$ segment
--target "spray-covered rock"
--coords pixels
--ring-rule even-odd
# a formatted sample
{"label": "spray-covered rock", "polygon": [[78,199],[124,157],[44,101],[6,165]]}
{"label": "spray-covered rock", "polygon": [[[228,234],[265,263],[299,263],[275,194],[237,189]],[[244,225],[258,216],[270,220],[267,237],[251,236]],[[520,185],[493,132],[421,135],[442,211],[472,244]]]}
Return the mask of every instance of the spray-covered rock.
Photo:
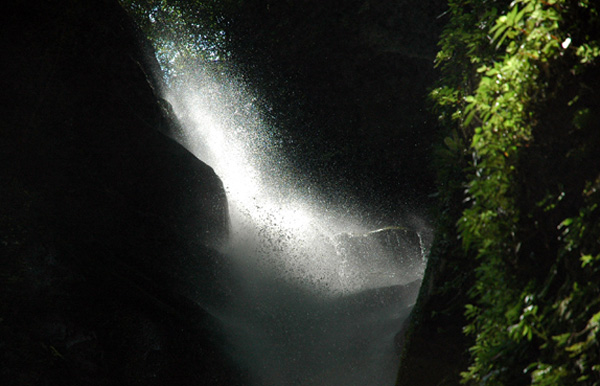
{"label": "spray-covered rock", "polygon": [[408,283],[422,278],[426,263],[426,248],[418,232],[404,227],[386,227],[362,234],[341,233],[335,236],[336,246],[339,254],[352,261],[361,260],[363,265],[374,274],[386,275],[393,273],[399,275],[398,283]]}

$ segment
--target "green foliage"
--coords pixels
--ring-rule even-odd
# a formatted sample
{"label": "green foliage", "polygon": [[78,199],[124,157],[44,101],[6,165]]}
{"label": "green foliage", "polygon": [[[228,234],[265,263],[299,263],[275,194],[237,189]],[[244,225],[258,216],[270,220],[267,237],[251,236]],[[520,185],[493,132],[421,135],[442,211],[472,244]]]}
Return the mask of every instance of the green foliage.
{"label": "green foliage", "polygon": [[472,301],[464,313],[470,322],[463,330],[476,338],[471,350],[472,364],[462,374],[464,384],[507,385],[567,385],[600,383],[600,351],[597,340],[600,305],[600,244],[600,208],[600,158],[591,148],[600,146],[599,128],[594,113],[600,106],[600,96],[586,85],[591,79],[599,83],[600,21],[597,3],[590,1],[548,0],[516,0],[512,2],[481,0],[449,1],[451,18],[442,37],[437,62],[443,73],[441,85],[432,92],[443,124],[453,133],[445,139],[444,151],[438,152],[439,164],[453,162],[469,153],[470,161],[460,175],[445,173],[443,185],[464,185],[464,202],[468,204],[456,218],[456,230],[464,251],[476,255],[476,281],[470,290]]}
{"label": "green foliage", "polygon": [[173,0],[120,0],[121,4],[133,17],[144,33],[152,42],[156,50],[158,59],[163,69],[170,71],[170,76],[177,75],[178,71],[193,62],[198,61],[205,61],[216,62],[226,59],[228,54],[227,45],[228,38],[225,32],[226,15],[240,2],[236,0],[197,0],[193,1]]}

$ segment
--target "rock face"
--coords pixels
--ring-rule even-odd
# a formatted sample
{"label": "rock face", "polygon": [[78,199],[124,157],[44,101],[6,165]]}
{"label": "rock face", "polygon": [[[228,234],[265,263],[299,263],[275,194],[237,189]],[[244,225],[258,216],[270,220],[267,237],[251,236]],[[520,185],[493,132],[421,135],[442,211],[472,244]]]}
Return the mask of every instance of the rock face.
{"label": "rock face", "polygon": [[0,383],[7,385],[201,384],[206,385],[236,384],[238,379],[216,343],[215,322],[188,296],[181,295],[175,288],[185,287],[182,267],[207,267],[220,259],[212,249],[226,238],[228,226],[227,203],[221,182],[212,170],[162,133],[175,124],[157,100],[147,69],[154,65],[134,26],[116,0],[68,0],[23,2],[14,0],[6,4],[0,20],[0,48],[5,58],[1,65],[0,202]]}

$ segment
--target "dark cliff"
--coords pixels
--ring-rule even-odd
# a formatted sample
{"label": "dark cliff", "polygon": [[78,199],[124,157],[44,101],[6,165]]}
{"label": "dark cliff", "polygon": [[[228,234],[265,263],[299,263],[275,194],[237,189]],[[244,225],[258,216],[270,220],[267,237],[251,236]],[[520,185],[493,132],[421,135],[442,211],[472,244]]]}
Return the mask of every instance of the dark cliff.
{"label": "dark cliff", "polygon": [[115,0],[74,1],[32,2],[12,1],[4,6],[1,19],[0,47],[4,58],[1,65],[0,194],[0,378],[3,385],[201,384],[206,385],[237,384],[228,361],[219,348],[214,320],[191,299],[175,288],[186,288],[183,272],[191,266],[206,267],[218,260],[218,254],[211,249],[227,238],[227,204],[222,184],[211,169],[162,133],[176,124],[159,102],[148,69],[154,65],[134,25]]}

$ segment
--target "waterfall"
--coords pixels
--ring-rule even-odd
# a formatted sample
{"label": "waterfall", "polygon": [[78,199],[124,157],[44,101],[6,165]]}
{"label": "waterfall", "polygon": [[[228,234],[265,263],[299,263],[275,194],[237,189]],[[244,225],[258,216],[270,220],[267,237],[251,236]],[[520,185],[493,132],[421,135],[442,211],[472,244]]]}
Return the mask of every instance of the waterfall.
{"label": "waterfall", "polygon": [[394,339],[412,307],[424,269],[423,235],[428,231],[424,225],[411,230],[399,227],[382,229],[374,232],[366,220],[366,212],[341,193],[335,198],[320,196],[308,181],[295,175],[286,158],[286,150],[276,129],[261,120],[255,98],[240,79],[201,69],[172,87],[166,96],[184,127],[180,140],[196,156],[213,167],[224,183],[230,207],[231,238],[220,250],[234,270],[229,278],[230,292],[225,303],[210,306],[223,325],[229,352],[248,373],[256,386],[340,386],[390,386],[394,384],[399,359]]}

